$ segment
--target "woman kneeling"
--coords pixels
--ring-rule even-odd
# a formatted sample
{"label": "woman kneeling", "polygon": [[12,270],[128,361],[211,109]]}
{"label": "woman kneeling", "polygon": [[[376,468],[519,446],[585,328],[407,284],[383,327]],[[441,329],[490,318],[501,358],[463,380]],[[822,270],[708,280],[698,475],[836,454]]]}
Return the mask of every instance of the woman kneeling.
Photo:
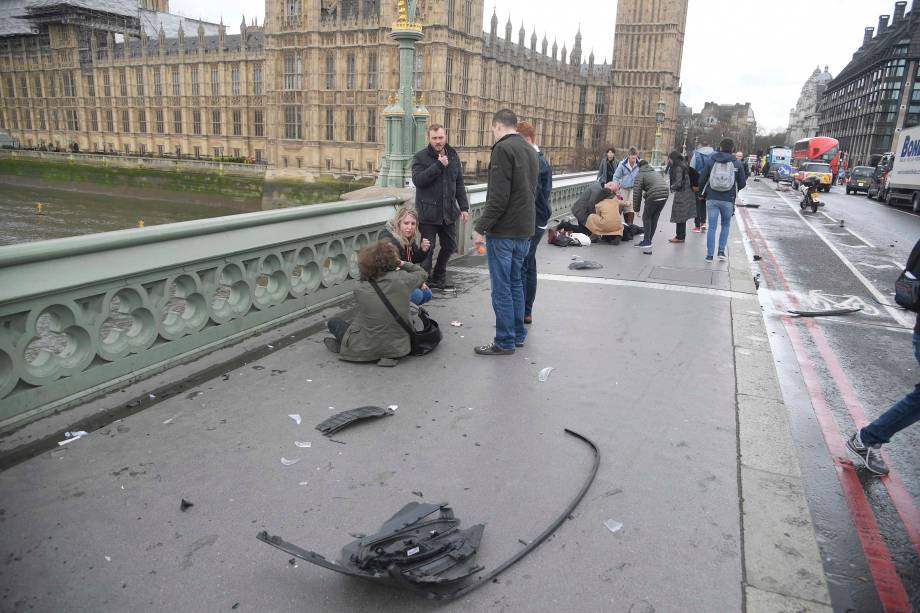
{"label": "woman kneeling", "polygon": [[[380,240],[389,241],[398,250],[399,256],[403,261],[419,264],[426,260],[430,247],[430,240],[422,238],[420,245],[415,242],[418,231],[418,218],[415,210],[404,207],[399,207],[392,218],[388,221]],[[420,305],[424,304],[432,298],[432,293],[427,284],[423,284],[412,292],[410,300],[413,304]]]}

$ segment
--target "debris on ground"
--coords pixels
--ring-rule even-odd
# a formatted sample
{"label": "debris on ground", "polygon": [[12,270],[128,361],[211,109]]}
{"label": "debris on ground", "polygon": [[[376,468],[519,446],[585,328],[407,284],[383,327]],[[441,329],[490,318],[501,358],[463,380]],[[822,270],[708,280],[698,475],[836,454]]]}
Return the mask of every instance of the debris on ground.
{"label": "debris on ground", "polygon": [[435,600],[451,600],[463,597],[476,589],[496,580],[499,575],[531,552],[569,518],[594,481],[601,457],[596,445],[585,437],[566,428],[565,433],[579,439],[592,449],[593,465],[579,492],[555,521],[513,556],[473,581],[467,581],[484,568],[474,562],[484,531],[484,524],[478,524],[463,530],[459,529],[460,523],[447,503],[439,504],[411,502],[386,521],[377,533],[354,540],[343,547],[339,561],[332,561],[317,553],[299,547],[265,531],[257,533],[257,539],[305,561],[342,574],[403,588]]}
{"label": "debris on ground", "polygon": [[454,327],[462,327],[463,325],[464,324],[460,321],[458,320],[454,320],[450,322],[450,325]]}
{"label": "debris on ground", "polygon": [[422,492],[420,491],[412,491],[412,495],[413,494],[421,498],[424,497]]}
{"label": "debris on ground", "polygon": [[282,457],[281,460],[282,465],[286,466],[290,466],[295,464],[301,460],[299,458],[291,460],[285,459],[287,458]]}
{"label": "debris on ground", "polygon": [[84,431],[66,431],[65,434],[65,440],[58,442],[58,445],[61,446],[88,435],[88,432]]}
{"label": "debris on ground", "polygon": [[850,314],[860,312],[863,307],[854,307],[850,308],[846,308],[818,311],[789,310],[788,313],[802,317],[836,316]]}
{"label": "debris on ground", "polygon": [[623,527],[623,523],[619,522],[612,519],[609,519],[604,522],[604,525],[610,532],[615,533],[619,532]]}
{"label": "debris on ground", "polygon": [[541,383],[547,381],[551,373],[554,369],[554,367],[550,366],[543,368],[538,375],[538,379]]}
{"label": "debris on ground", "polygon": [[758,255],[755,254],[753,257],[753,261],[758,261],[762,260],[762,256]]}
{"label": "debris on ground", "polygon": [[184,512],[188,509],[194,506],[194,503],[191,502],[183,498],[182,497],[180,504],[180,511]]}
{"label": "debris on ground", "polygon": [[295,421],[297,425],[300,425],[302,420],[301,421],[301,416],[298,414],[289,414],[288,417],[289,417]]}
{"label": "debris on ground", "polygon": [[337,413],[314,427],[326,436],[329,436],[347,427],[356,422],[372,418],[390,416],[395,414],[395,409],[385,408],[374,406],[366,406]]}
{"label": "debris on ground", "polygon": [[573,270],[596,269],[603,268],[603,265],[597,262],[592,261],[588,260],[579,260],[571,262],[568,266],[568,268]]}
{"label": "debris on ground", "polygon": [[312,443],[310,442],[305,442],[295,441],[295,445],[300,448],[311,448]]}

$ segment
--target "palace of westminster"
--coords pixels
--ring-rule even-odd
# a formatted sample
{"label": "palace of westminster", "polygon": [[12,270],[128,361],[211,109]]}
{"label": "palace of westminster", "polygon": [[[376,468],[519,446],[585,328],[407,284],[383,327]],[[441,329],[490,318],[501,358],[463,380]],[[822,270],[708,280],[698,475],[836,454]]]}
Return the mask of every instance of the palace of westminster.
{"label": "palace of westminster", "polygon": [[[197,157],[243,157],[311,174],[373,176],[378,172],[384,137],[382,112],[399,85],[397,44],[386,35],[397,16],[397,0],[266,0],[264,24],[242,22],[239,34],[227,35],[225,26],[170,14],[167,0],[8,0],[0,6],[0,129],[26,147],[53,146],[63,150]],[[491,116],[504,106],[536,125],[539,144],[557,169],[591,168],[609,145],[621,154],[631,145],[647,156],[653,147],[659,101],[663,101],[662,150],[673,144],[680,90],[679,80],[688,0],[618,0],[612,65],[595,63],[594,54],[584,55],[579,31],[570,50],[521,27],[515,34],[510,18],[500,32],[494,12],[489,32],[482,32],[484,0],[417,0],[417,19],[425,28],[415,58],[414,89],[435,122],[447,126],[449,142],[458,149],[467,174],[478,174],[487,167],[491,144]]]}

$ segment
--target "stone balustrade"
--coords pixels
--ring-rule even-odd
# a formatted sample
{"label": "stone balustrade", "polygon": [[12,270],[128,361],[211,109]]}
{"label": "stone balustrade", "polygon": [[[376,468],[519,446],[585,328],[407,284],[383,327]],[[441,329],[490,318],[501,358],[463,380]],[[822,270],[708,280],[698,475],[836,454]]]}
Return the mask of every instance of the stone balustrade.
{"label": "stone balustrade", "polygon": [[[0,430],[8,429],[166,368],[324,306],[348,295],[357,276],[356,251],[377,240],[386,220],[402,201],[394,196],[378,199],[338,202],[251,213],[0,247]],[[594,180],[594,173],[556,176],[551,204],[555,215],[568,210],[586,184]],[[469,187],[472,222],[481,215],[486,193],[484,184]],[[460,254],[469,248],[469,229],[459,228]]]}

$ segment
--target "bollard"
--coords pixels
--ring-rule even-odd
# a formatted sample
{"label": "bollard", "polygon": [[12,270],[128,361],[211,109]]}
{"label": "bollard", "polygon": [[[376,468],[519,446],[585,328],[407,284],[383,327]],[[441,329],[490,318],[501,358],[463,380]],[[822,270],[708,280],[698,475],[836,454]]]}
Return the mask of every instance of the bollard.
{"label": "bollard", "polygon": [[36,205],[36,214],[38,215],[42,215],[44,214],[43,210],[44,206],[42,203],[38,202]]}
{"label": "bollard", "polygon": [[145,223],[143,219],[140,219],[139,218],[137,227],[139,228],[143,228],[145,225]]}

